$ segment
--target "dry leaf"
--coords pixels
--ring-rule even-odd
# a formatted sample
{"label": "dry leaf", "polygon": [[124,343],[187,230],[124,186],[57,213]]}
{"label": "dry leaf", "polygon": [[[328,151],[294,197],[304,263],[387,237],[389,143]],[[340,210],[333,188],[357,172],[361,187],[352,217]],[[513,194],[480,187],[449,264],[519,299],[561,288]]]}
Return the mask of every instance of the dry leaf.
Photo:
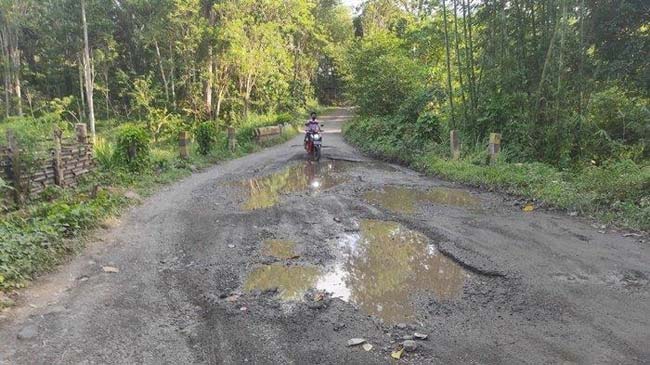
{"label": "dry leaf", "polygon": [[118,273],[119,271],[119,269],[115,267],[109,266],[103,266],[102,269],[105,273]]}
{"label": "dry leaf", "polygon": [[526,204],[523,208],[522,210],[525,212],[530,212],[534,211],[535,208],[533,204]]}
{"label": "dry leaf", "polygon": [[391,357],[398,360],[400,359],[404,351],[404,349],[402,346],[400,349],[396,350],[391,353]]}

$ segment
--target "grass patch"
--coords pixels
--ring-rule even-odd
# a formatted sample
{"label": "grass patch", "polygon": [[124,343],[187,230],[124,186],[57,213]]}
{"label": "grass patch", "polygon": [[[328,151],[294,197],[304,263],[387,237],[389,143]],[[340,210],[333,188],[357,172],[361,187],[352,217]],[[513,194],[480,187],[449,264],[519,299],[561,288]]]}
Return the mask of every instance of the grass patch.
{"label": "grass patch", "polygon": [[[236,158],[259,150],[266,146],[283,142],[298,134],[298,129],[292,126],[284,129],[283,135],[260,146],[255,143],[250,133],[240,131],[237,135],[237,147],[234,152],[228,149],[226,132],[218,133],[213,148],[205,155],[200,154],[196,143],[191,144],[190,159],[180,160],[177,141],[160,141],[150,145],[150,156],[146,167],[135,172],[130,171],[116,160],[114,130],[108,129],[99,136],[95,151],[99,168],[94,172],[85,176],[75,189],[49,188],[22,209],[0,213],[0,291],[23,287],[36,276],[53,268],[68,256],[82,248],[81,240],[75,239],[88,230],[96,227],[104,220],[119,213],[132,202],[124,197],[124,192],[131,190],[145,197],[154,193],[161,186],[191,175],[194,171],[210,166],[220,161]],[[276,120],[268,118],[257,122],[251,121],[247,127],[275,124]]]}
{"label": "grass patch", "polygon": [[650,165],[637,163],[627,160],[607,162],[599,166],[588,165],[567,170],[560,170],[547,164],[534,162],[524,163],[507,163],[507,150],[503,154],[503,158],[493,165],[487,164],[485,148],[476,148],[464,151],[461,159],[457,161],[449,160],[446,145],[405,139],[395,134],[394,129],[382,128],[380,119],[357,118],[345,126],[343,132],[346,139],[366,153],[382,158],[406,164],[418,170],[450,180],[542,201],[548,206],[573,212],[632,229],[650,230]]}

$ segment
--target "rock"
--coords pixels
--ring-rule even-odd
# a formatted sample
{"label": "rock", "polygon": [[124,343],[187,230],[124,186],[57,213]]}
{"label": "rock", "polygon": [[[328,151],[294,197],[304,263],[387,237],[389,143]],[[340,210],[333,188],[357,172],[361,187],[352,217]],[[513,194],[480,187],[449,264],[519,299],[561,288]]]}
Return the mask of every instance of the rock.
{"label": "rock", "polygon": [[426,334],[415,332],[414,335],[415,339],[422,340],[426,340],[428,337],[428,335]]}
{"label": "rock", "polygon": [[232,248],[230,249],[235,248],[235,245],[233,244],[228,244],[228,248]]}
{"label": "rock", "polygon": [[32,339],[37,336],[38,332],[36,325],[28,325],[21,329],[17,335],[18,340],[28,340]]}
{"label": "rock", "polygon": [[353,338],[349,340],[348,339],[347,346],[349,346],[349,347],[361,345],[367,342],[366,341],[366,340],[362,338]]}
{"label": "rock", "polygon": [[132,190],[129,190],[124,193],[124,197],[130,200],[141,200],[141,196],[136,192]]}
{"label": "rock", "polygon": [[407,340],[402,343],[403,348],[408,352],[412,352],[416,351],[418,346],[417,342],[416,342],[412,340]]}
{"label": "rock", "polygon": [[105,273],[119,273],[120,270],[118,268],[111,266],[103,266],[102,269]]}
{"label": "rock", "polygon": [[341,219],[336,217],[334,217],[333,220],[338,223],[342,222],[341,221]]}
{"label": "rock", "polygon": [[362,347],[366,352],[367,350],[367,352],[372,350],[373,347],[374,346],[368,343],[366,343],[362,345]]}
{"label": "rock", "polygon": [[410,335],[406,335],[401,338],[404,340],[413,340],[414,338],[414,336]]}
{"label": "rock", "polygon": [[346,324],[344,323],[335,323],[333,329],[336,333],[337,332],[346,327]]}
{"label": "rock", "polygon": [[405,323],[399,323],[395,326],[399,329],[403,329],[402,330],[407,328],[407,324]]}

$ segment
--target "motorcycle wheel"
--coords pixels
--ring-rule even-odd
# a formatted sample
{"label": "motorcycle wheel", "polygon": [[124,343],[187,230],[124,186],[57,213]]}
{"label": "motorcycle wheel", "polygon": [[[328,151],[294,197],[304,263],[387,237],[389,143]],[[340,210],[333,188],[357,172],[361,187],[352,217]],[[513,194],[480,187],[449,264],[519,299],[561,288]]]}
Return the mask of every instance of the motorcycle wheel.
{"label": "motorcycle wheel", "polygon": [[321,157],[321,146],[314,146],[314,153],[313,157],[315,161],[319,161]]}

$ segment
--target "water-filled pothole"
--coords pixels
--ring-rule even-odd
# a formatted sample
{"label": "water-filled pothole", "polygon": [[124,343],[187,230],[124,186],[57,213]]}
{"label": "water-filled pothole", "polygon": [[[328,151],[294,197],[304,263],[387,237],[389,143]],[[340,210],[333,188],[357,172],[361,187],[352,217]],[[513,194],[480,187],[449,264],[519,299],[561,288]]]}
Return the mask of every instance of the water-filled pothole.
{"label": "water-filled pothole", "polygon": [[310,287],[329,292],[334,296],[358,305],[365,313],[375,315],[390,324],[414,319],[416,311],[415,301],[418,295],[432,295],[438,300],[453,300],[462,293],[465,280],[468,275],[458,264],[438,252],[423,234],[409,229],[396,222],[364,220],[360,222],[360,232],[344,236],[338,243],[338,258],[330,268],[322,270],[312,266],[295,266],[271,265],[256,269],[249,275],[244,285],[244,289],[250,291],[256,289],[262,290],[277,288],[283,300],[299,300]]}
{"label": "water-filled pothole", "polygon": [[295,164],[270,175],[249,179],[241,182],[240,186],[247,190],[248,197],[241,207],[246,210],[253,210],[267,208],[272,206],[278,203],[282,194],[292,193],[306,191],[318,192],[333,187],[346,181],[348,179],[341,174],[349,167],[350,163],[338,161],[326,161],[316,162],[306,161],[305,163]]}
{"label": "water-filled pothole", "polygon": [[369,191],[363,197],[370,203],[379,205],[386,209],[396,213],[407,214],[414,214],[419,204],[427,203],[434,204],[450,205],[468,208],[477,208],[480,204],[480,200],[476,197],[465,191],[456,189],[444,188],[435,188],[423,191],[418,189],[400,186],[388,186],[379,191]]}

